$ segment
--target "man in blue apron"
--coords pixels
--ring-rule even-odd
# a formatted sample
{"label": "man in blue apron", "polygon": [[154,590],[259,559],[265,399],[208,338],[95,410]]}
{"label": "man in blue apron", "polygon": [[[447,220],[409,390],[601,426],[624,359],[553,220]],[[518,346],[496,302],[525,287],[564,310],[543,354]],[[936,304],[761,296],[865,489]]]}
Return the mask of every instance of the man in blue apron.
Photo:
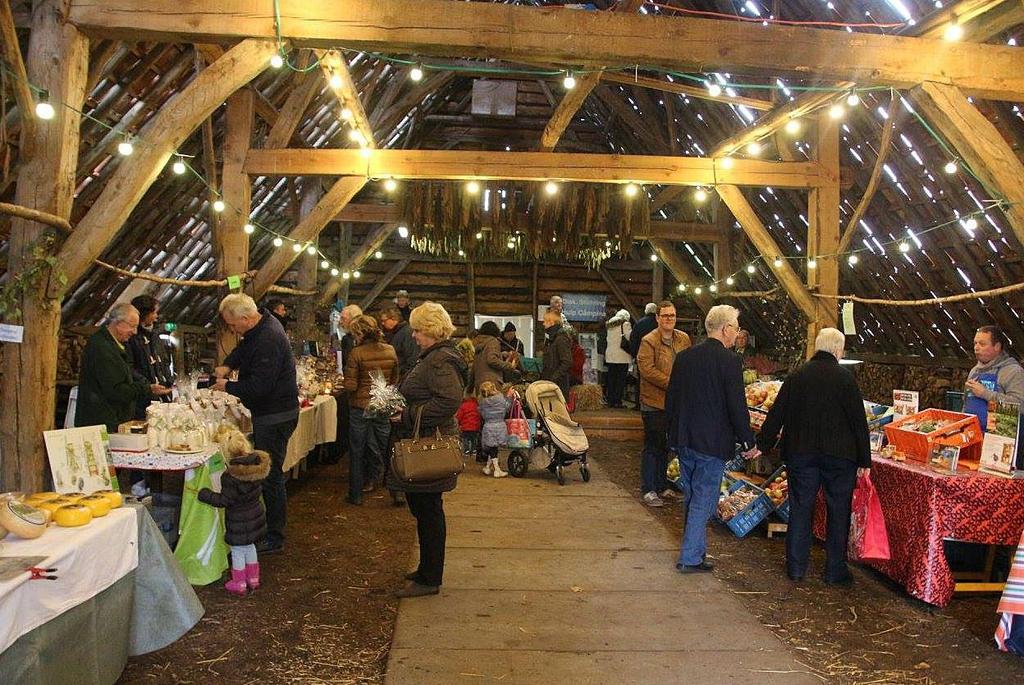
{"label": "man in blue apron", "polygon": [[1024,406],[1024,368],[1006,352],[1008,342],[1005,335],[998,326],[983,326],[977,330],[974,340],[974,351],[978,363],[972,369],[965,384],[965,412],[978,416],[983,432],[986,427],[989,402],[1010,403]]}

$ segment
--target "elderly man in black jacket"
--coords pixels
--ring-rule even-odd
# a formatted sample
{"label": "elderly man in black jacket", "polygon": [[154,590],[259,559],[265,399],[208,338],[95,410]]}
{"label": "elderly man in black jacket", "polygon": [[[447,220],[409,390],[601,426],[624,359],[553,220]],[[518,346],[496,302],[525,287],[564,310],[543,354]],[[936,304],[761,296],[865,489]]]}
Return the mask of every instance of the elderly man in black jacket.
{"label": "elderly man in black jacket", "polygon": [[668,446],[677,450],[687,513],[680,554],[676,566],[681,573],[710,572],[714,566],[706,560],[706,526],[717,504],[725,462],[733,457],[737,441],[741,443],[748,459],[758,456],[744,395],[741,359],[729,349],[734,345],[739,326],[737,309],[727,305],[716,305],[709,310],[704,323],[709,339],[680,353],[675,357],[666,395],[665,413],[668,424]]}
{"label": "elderly man in black jacket", "polygon": [[550,307],[544,315],[543,324],[546,337],[546,344],[544,349],[541,379],[553,382],[558,385],[567,401],[572,383],[572,345],[571,340],[562,323],[561,313]]}
{"label": "elderly man in black jacket", "polygon": [[786,539],[787,575],[797,583],[804,578],[808,567],[815,499],[820,485],[824,487],[827,510],[826,563],[823,579],[827,584],[848,585],[853,582],[847,566],[847,546],[851,515],[851,500],[857,476],[871,467],[869,433],[861,394],[853,376],[838,364],[844,353],[845,335],[835,328],[825,328],[816,336],[814,356],[785,381],[762,427],[758,442],[763,450],[772,447],[782,430],[781,453],[788,470],[790,518]]}
{"label": "elderly man in black jacket", "polygon": [[[267,310],[259,310],[251,297],[241,293],[234,293],[225,297],[218,307],[229,330],[242,337],[238,345],[224,360],[224,365],[216,368],[217,381],[213,388],[237,396],[251,412],[253,421],[253,442],[256,449],[268,452],[271,458],[270,472],[263,482],[263,494],[267,512],[267,538],[256,547],[260,553],[273,553],[283,549],[287,496],[282,468],[289,440],[297,424],[299,411],[295,364],[289,340],[279,321]],[[238,381],[226,380],[229,373],[238,370]]]}

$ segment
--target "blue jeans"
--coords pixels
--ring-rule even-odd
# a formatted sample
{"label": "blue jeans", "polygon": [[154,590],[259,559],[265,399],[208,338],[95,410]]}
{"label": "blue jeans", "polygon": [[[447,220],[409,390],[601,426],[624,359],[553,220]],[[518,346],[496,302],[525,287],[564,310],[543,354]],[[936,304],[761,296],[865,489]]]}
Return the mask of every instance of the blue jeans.
{"label": "blue jeans", "polygon": [[644,429],[644,447],[641,468],[642,493],[655,492],[660,493],[670,487],[666,475],[668,459],[666,444],[666,430],[665,411],[641,411]]}
{"label": "blue jeans", "polygon": [[269,545],[278,546],[284,544],[284,532],[286,521],[287,492],[285,485],[285,477],[282,469],[289,439],[297,425],[298,419],[294,418],[283,422],[262,426],[258,421],[254,421],[253,436],[254,447],[269,453],[271,460],[271,466],[267,477],[262,481],[262,490],[266,511],[267,528],[266,541]]}
{"label": "blue jeans", "polygon": [[697,452],[689,448],[681,447],[679,451],[680,469],[680,480],[684,496],[684,506],[686,513],[681,549],[677,564],[692,566],[699,565],[704,561],[706,552],[706,530],[707,524],[717,505],[725,463],[722,459]]}
{"label": "blue jeans", "polygon": [[386,418],[366,416],[363,410],[357,407],[351,407],[349,421],[350,451],[349,498],[358,501],[361,497],[364,483],[373,482],[382,477],[384,472],[383,458],[387,449],[390,432],[390,421]]}

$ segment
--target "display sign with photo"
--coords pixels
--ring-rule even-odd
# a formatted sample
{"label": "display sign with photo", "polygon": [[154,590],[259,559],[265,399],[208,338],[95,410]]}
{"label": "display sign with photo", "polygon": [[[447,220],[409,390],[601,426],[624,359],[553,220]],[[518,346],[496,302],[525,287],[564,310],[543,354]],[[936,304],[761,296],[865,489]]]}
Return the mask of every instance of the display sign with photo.
{"label": "display sign with photo", "polygon": [[81,492],[90,493],[100,490],[117,489],[116,479],[112,478],[109,454],[109,442],[106,426],[92,426],[49,431],[43,433],[55,491],[59,493]]}
{"label": "display sign with photo", "polygon": [[897,417],[908,416],[919,412],[919,393],[916,391],[902,390],[893,390],[893,409],[894,413]]}
{"label": "display sign with photo", "polygon": [[989,473],[1009,477],[1024,466],[1024,444],[1018,404],[1000,404],[992,403],[987,414],[987,423],[980,461],[980,468]]}

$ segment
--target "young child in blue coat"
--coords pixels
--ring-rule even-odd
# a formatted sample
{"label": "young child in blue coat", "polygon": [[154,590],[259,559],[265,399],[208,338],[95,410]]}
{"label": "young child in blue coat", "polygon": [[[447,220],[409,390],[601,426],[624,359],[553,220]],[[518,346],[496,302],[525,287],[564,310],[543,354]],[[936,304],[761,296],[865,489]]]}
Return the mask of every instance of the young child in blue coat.
{"label": "young child in blue coat", "polygon": [[481,443],[487,462],[483,469],[483,474],[501,478],[509,475],[500,468],[498,458],[498,450],[506,445],[508,436],[505,421],[505,417],[508,405],[506,398],[499,390],[494,382],[488,381],[481,384],[479,391],[478,409],[483,420],[483,425],[481,433]]}

